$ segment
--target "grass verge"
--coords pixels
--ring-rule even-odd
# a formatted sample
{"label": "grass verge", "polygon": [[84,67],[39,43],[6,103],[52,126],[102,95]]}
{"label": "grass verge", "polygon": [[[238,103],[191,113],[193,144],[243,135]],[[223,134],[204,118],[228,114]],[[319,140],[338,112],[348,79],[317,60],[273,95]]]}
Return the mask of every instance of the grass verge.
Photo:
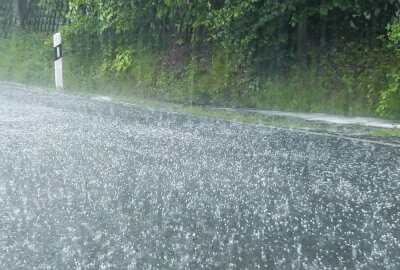
{"label": "grass verge", "polygon": [[388,129],[378,129],[370,131],[370,135],[384,137],[396,137],[400,138],[400,129],[396,129],[392,130]]}
{"label": "grass verge", "polygon": [[[371,130],[357,126],[346,126],[330,125],[280,117],[266,117],[237,110],[221,110],[213,108],[210,104],[237,107],[249,107],[271,110],[301,111],[343,114],[343,101],[340,93],[333,94],[328,92],[315,69],[298,68],[284,78],[266,78],[262,80],[237,73],[232,69],[234,63],[220,55],[212,58],[207,70],[201,69],[194,59],[173,70],[168,70],[157,55],[144,52],[133,59],[132,68],[127,72],[112,74],[105,70],[101,59],[92,65],[86,65],[75,55],[66,53],[64,75],[66,90],[72,94],[85,95],[100,95],[109,96],[118,101],[136,104],[195,115],[263,125],[331,132],[365,133],[375,136],[399,137],[400,130]],[[0,39],[0,79],[29,85],[40,86],[50,89],[54,86],[53,69],[53,51],[51,38],[41,33],[24,32],[18,31],[7,39]],[[360,100],[350,106],[356,109],[348,111],[352,115],[371,116],[371,112],[362,108]]]}

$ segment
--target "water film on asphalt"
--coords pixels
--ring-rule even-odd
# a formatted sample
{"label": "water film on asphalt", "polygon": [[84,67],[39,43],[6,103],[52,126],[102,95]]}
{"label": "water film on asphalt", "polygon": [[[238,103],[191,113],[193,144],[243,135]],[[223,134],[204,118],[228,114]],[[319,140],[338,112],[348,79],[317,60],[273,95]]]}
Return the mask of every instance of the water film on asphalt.
{"label": "water film on asphalt", "polygon": [[0,90],[0,269],[400,269],[400,147],[349,140],[337,137],[196,117],[68,95],[21,90],[14,86],[1,85]]}

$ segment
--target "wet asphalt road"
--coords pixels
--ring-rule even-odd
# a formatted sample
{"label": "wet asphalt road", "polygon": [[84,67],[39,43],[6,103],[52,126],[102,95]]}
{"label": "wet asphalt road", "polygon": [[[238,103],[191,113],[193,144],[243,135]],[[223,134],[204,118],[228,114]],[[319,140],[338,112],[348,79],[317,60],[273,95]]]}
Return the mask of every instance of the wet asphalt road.
{"label": "wet asphalt road", "polygon": [[350,140],[343,138],[194,117],[80,97],[20,89],[15,86],[0,84],[0,269],[400,269],[400,147]]}

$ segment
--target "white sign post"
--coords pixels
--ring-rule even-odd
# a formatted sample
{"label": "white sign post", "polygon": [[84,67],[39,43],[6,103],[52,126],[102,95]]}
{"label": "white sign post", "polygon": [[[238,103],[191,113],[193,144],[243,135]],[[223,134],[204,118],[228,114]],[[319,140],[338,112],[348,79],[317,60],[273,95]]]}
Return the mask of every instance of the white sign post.
{"label": "white sign post", "polygon": [[59,90],[63,90],[63,72],[62,53],[61,33],[56,33],[53,37],[54,44],[55,68],[55,79],[56,89]]}

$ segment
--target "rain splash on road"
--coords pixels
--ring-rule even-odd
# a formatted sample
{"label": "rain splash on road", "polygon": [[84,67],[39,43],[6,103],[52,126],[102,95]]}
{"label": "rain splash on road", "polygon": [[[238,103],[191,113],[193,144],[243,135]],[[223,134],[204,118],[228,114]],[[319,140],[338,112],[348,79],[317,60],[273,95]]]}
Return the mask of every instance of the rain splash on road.
{"label": "rain splash on road", "polygon": [[400,269],[400,147],[296,131],[189,116],[74,96],[19,89],[15,86],[0,85],[0,269]]}

